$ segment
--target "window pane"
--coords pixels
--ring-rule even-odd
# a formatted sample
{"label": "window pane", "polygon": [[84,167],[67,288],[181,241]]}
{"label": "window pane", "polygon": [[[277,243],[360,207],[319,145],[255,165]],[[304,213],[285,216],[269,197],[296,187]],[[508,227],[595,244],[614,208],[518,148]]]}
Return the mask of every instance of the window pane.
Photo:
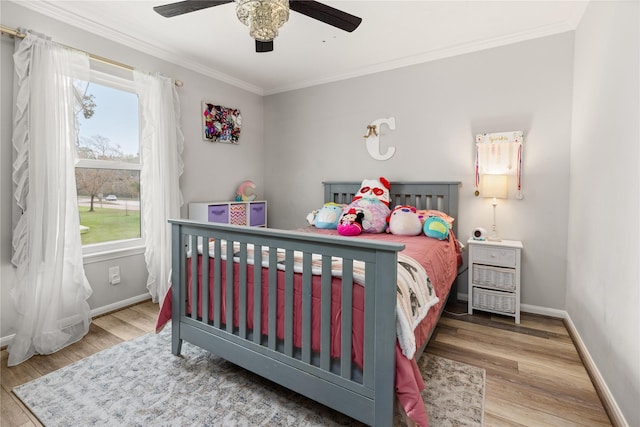
{"label": "window pane", "polygon": [[104,73],[93,74],[83,101],[83,109],[78,115],[78,133],[77,150],[80,160],[76,167],[76,178],[82,245],[88,245],[120,242],[141,237],[140,204],[140,170],[138,106],[138,99],[132,88],[126,81]]}
{"label": "window pane", "polygon": [[84,110],[78,116],[79,129],[78,154],[79,158],[105,160],[114,160],[131,163],[140,163],[138,108],[137,94],[90,82],[84,100]]}
{"label": "window pane", "polygon": [[78,208],[80,216],[82,245],[137,238],[141,238],[140,213],[140,172],[133,170],[83,168],[77,167],[76,172],[76,177],[78,193]]}

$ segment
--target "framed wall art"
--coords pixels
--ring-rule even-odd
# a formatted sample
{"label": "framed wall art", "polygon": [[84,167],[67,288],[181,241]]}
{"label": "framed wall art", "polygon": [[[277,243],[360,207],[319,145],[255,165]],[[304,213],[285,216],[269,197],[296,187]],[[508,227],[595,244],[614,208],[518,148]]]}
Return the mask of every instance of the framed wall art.
{"label": "framed wall art", "polygon": [[241,127],[241,114],[239,109],[237,109],[216,105],[212,102],[208,101],[202,101],[203,127],[203,137],[205,141],[238,144]]}

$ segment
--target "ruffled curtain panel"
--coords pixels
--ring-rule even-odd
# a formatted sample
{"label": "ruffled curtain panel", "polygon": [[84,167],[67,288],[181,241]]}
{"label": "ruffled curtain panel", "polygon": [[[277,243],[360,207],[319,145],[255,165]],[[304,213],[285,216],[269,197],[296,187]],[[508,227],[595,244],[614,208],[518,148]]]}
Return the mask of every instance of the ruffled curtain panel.
{"label": "ruffled curtain panel", "polygon": [[150,75],[136,70],[133,74],[141,110],[141,155],[143,164],[141,174],[142,189],[141,196],[143,215],[142,222],[145,241],[145,259],[148,271],[147,288],[154,302],[162,301],[170,286],[171,264],[171,228],[168,220],[172,218],[180,218],[180,209],[184,200],[178,183],[183,171],[182,155],[184,139],[179,123],[180,111],[178,95],[172,80],[160,75]]}
{"label": "ruffled curtain panel", "polygon": [[8,366],[16,365],[36,354],[50,354],[81,339],[88,331],[91,318],[87,301],[92,291],[84,273],[78,214],[75,175],[76,145],[77,138],[76,115],[81,110],[81,100],[89,80],[89,59],[86,54],[64,48],[40,35],[30,33],[22,40],[17,40],[14,61],[17,83],[16,101],[14,115],[13,143],[16,155],[13,166],[14,196],[21,213],[15,228],[12,241],[14,252],[12,262],[16,268],[16,278],[11,294],[18,312],[15,337],[9,348]]}

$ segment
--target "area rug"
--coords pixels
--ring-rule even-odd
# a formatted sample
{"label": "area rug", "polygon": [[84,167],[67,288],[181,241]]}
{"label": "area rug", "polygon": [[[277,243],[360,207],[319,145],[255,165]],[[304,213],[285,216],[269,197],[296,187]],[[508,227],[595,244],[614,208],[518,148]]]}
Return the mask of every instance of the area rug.
{"label": "area rug", "polygon": [[[148,334],[103,351],[16,388],[12,390],[45,426],[325,426],[361,426],[361,423],[266,380],[184,341],[181,358],[171,355],[171,333],[166,330],[159,334]],[[485,370],[425,353],[418,362],[427,387],[423,394],[431,427],[452,426],[481,426],[483,415]],[[395,426],[402,425],[402,418],[396,413]]]}

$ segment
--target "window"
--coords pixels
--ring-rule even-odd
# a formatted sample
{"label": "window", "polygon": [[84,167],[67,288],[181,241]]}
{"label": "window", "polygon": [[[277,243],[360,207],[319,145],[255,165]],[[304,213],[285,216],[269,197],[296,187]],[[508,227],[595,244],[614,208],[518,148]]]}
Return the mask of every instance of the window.
{"label": "window", "polygon": [[92,70],[91,80],[83,101],[83,110],[78,113],[78,133],[77,150],[79,159],[76,168],[76,179],[81,236],[84,253],[94,253],[142,245],[142,239],[140,192],[141,188],[140,177],[141,164],[140,157],[138,100],[134,90],[133,81],[111,74]]}

